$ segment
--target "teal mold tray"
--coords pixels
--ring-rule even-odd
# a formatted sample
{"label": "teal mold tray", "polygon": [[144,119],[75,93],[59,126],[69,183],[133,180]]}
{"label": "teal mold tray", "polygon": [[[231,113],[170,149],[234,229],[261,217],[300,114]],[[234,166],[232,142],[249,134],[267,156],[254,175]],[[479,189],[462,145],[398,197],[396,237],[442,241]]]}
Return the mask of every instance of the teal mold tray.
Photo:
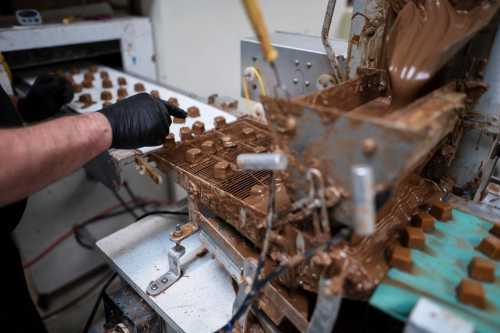
{"label": "teal mold tray", "polygon": [[467,267],[472,258],[476,256],[486,257],[476,249],[481,240],[488,235],[492,224],[477,217],[455,209],[453,209],[453,220],[446,222],[437,221],[435,231],[426,234],[426,247],[424,251],[411,249],[412,254],[413,268],[410,273],[392,267],[388,272],[385,278],[375,291],[370,300],[370,304],[396,318],[405,321],[419,298],[425,297],[448,309],[464,319],[474,324],[476,332],[500,332],[500,262],[496,260],[496,279],[494,283],[482,283],[485,290],[487,301],[487,306],[484,310],[460,303],[456,297],[455,288],[463,278],[468,276]]}

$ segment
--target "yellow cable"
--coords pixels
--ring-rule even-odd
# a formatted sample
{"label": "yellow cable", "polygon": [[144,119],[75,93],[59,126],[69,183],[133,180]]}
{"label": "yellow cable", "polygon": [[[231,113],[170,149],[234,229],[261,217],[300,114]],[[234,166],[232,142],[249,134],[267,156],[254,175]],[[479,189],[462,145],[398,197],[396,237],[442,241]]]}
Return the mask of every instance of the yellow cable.
{"label": "yellow cable", "polygon": [[248,88],[248,84],[246,79],[243,75],[242,79],[243,89],[244,98],[245,97],[246,99],[250,99],[249,89]]}
{"label": "yellow cable", "polygon": [[266,88],[263,80],[260,74],[256,68],[254,67],[250,67],[254,73],[257,78],[259,84],[259,88],[261,92],[262,95],[265,96],[267,95]]}
{"label": "yellow cable", "polygon": [[[265,84],[263,79],[258,70],[254,67],[249,67],[249,68],[253,73],[257,79],[259,87],[260,93],[263,96],[267,96],[267,93]],[[245,76],[242,77],[243,89],[243,93],[245,98],[250,99],[250,95],[247,81],[245,77]]]}

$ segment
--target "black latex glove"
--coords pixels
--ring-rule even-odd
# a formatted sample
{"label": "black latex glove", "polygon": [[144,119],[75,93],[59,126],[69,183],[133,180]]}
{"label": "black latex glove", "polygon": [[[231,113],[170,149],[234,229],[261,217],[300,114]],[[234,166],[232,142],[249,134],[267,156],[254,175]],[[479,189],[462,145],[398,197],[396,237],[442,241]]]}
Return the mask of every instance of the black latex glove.
{"label": "black latex glove", "polygon": [[141,93],[118,102],[99,111],[107,117],[112,129],[112,148],[131,149],[147,146],[152,146],[161,145],[164,141],[165,137],[169,132],[169,128],[171,124],[171,120],[170,116],[174,116],[178,118],[186,118],[187,113],[181,109],[146,93]]}
{"label": "black latex glove", "polygon": [[51,117],[60,111],[61,107],[71,101],[74,95],[71,84],[63,77],[51,74],[43,74],[38,76],[26,97],[19,100],[18,103],[18,109],[25,121],[28,122],[40,121]]}

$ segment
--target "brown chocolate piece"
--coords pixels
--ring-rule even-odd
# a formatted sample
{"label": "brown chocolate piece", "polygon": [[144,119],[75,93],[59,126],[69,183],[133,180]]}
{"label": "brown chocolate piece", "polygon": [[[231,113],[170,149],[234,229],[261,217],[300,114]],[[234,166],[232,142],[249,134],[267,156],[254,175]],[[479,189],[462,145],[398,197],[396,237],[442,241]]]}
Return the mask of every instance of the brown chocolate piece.
{"label": "brown chocolate piece", "polygon": [[252,186],[250,190],[249,196],[244,199],[245,202],[249,205],[260,211],[266,211],[268,199],[268,188],[265,186],[257,184],[257,185]]}
{"label": "brown chocolate piece", "polygon": [[180,130],[180,136],[182,141],[184,141],[192,139],[192,133],[190,128],[188,127],[181,127]]}
{"label": "brown chocolate piece", "polygon": [[254,153],[262,153],[267,151],[267,149],[263,146],[257,146],[253,149]]}
{"label": "brown chocolate piece", "polygon": [[178,124],[184,124],[186,122],[185,118],[181,118],[173,117],[172,118],[173,123]]}
{"label": "brown chocolate piece", "polygon": [[199,135],[203,134],[205,132],[205,128],[204,123],[200,121],[195,121],[192,126],[192,130],[194,134]]}
{"label": "brown chocolate piece", "polygon": [[93,64],[94,65],[90,65],[89,68],[89,72],[96,73],[98,69],[97,65]]}
{"label": "brown chocolate piece", "polygon": [[103,100],[107,101],[112,99],[112,93],[109,91],[102,91],[101,94],[101,100]]}
{"label": "brown chocolate piece", "polygon": [[150,94],[155,97],[158,98],[160,98],[160,94],[158,90],[151,90]]}
{"label": "brown chocolate piece", "polygon": [[88,104],[92,103],[92,96],[90,94],[86,93],[85,94],[81,94],[79,97],[79,102],[86,104]]}
{"label": "brown chocolate piece", "polygon": [[124,98],[128,96],[128,93],[126,89],[127,88],[121,87],[117,90],[117,94],[119,98]]}
{"label": "brown chocolate piece", "polygon": [[478,250],[492,259],[496,260],[500,260],[500,239],[494,236],[489,236],[485,237],[481,242],[478,247]]}
{"label": "brown chocolate piece", "polygon": [[165,148],[170,150],[175,148],[176,144],[175,139],[175,137],[173,133],[169,133],[165,138],[164,145]]}
{"label": "brown chocolate piece", "polygon": [[493,235],[499,238],[500,238],[500,224],[496,223],[498,224],[496,224],[491,228],[489,232]]}
{"label": "brown chocolate piece", "polygon": [[413,227],[406,227],[406,228],[403,233],[402,238],[403,244],[408,247],[421,250],[425,249],[425,235],[422,229],[417,228]]}
{"label": "brown chocolate piece", "polygon": [[469,277],[473,279],[485,282],[495,282],[495,263],[487,259],[480,257],[474,257],[468,265],[468,269]]}
{"label": "brown chocolate piece", "polygon": [[103,101],[102,106],[103,108],[108,106],[112,105],[112,103],[108,101],[104,102]]}
{"label": "brown chocolate piece", "polygon": [[215,164],[213,170],[214,174],[214,178],[218,179],[222,179],[226,178],[227,174],[229,171],[229,163],[224,161],[220,161]]}
{"label": "brown chocolate piece", "polygon": [[178,98],[172,97],[168,99],[167,103],[168,103],[174,106],[179,107],[179,103],[177,99]]}
{"label": "brown chocolate piece", "polygon": [[486,299],[485,292],[482,286],[479,282],[464,278],[456,288],[457,296],[461,303],[471,305],[483,309],[486,307]]}
{"label": "brown chocolate piece", "polygon": [[93,81],[95,78],[94,74],[89,72],[86,72],[84,75],[84,80]]}
{"label": "brown chocolate piece", "polygon": [[83,80],[81,85],[85,88],[92,88],[93,86],[93,84],[91,80]]}
{"label": "brown chocolate piece", "polygon": [[100,73],[100,78],[104,80],[105,79],[109,79],[109,75],[107,71],[103,70]]}
{"label": "brown chocolate piece", "polygon": [[246,128],[243,128],[242,132],[245,137],[251,137],[255,135],[255,130],[253,128],[249,127],[244,127]]}
{"label": "brown chocolate piece", "polygon": [[187,150],[185,154],[185,160],[190,163],[194,163],[197,160],[202,156],[202,152],[201,149],[197,148],[192,148],[188,150]]}
{"label": "brown chocolate piece", "polygon": [[187,111],[188,116],[193,118],[198,117],[200,116],[200,112],[199,108],[195,106],[192,106],[188,108]]}
{"label": "brown chocolate piece", "polygon": [[117,81],[118,85],[122,86],[123,85],[127,85],[127,81],[125,77],[118,77]]}
{"label": "brown chocolate piece", "polygon": [[108,78],[102,80],[102,87],[105,88],[112,88],[113,86],[113,85],[112,81]]}
{"label": "brown chocolate piece", "polygon": [[71,67],[70,69],[70,73],[73,74],[78,74],[80,73],[80,69],[76,67]]}
{"label": "brown chocolate piece", "polygon": [[425,232],[430,232],[434,230],[435,228],[435,221],[434,217],[425,212],[421,212],[413,216],[411,222],[413,226],[420,228]]}
{"label": "brown chocolate piece", "polygon": [[214,125],[215,129],[220,129],[226,125],[226,121],[224,117],[222,116],[218,116],[214,118]]}
{"label": "brown chocolate piece", "polygon": [[73,92],[78,93],[80,93],[82,90],[82,86],[80,84],[74,83],[72,85]]}
{"label": "brown chocolate piece", "polygon": [[136,83],[134,86],[134,90],[137,92],[144,92],[145,90],[144,84],[140,83]]}
{"label": "brown chocolate piece", "polygon": [[236,147],[236,143],[234,142],[232,137],[227,135],[223,136],[220,139],[222,143],[223,147],[228,148]]}
{"label": "brown chocolate piece", "polygon": [[411,271],[413,263],[412,262],[411,249],[407,248],[397,245],[392,249],[389,262],[390,266],[407,272]]}
{"label": "brown chocolate piece", "polygon": [[453,218],[452,212],[452,208],[449,204],[441,202],[439,202],[432,205],[429,213],[438,220],[443,222],[452,220]]}
{"label": "brown chocolate piece", "polygon": [[215,151],[216,151],[214,142],[210,140],[206,140],[208,141],[204,141],[201,145],[202,150],[206,153],[212,154],[210,153],[215,153]]}

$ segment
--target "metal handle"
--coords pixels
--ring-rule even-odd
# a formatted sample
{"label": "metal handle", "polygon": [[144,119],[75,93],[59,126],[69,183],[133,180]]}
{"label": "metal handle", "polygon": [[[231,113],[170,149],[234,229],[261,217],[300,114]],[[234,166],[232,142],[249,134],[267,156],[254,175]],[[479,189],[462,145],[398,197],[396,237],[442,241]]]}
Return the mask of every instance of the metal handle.
{"label": "metal handle", "polygon": [[260,154],[242,154],[238,155],[237,160],[237,164],[241,169],[250,170],[272,170],[277,171],[286,169],[288,165],[288,160],[287,156],[281,153],[264,153]]}
{"label": "metal handle", "polygon": [[271,43],[260,5],[257,0],[243,0],[243,4],[252,26],[260,42],[263,54],[267,62],[272,63],[277,59],[278,55],[277,50],[273,48]]}

